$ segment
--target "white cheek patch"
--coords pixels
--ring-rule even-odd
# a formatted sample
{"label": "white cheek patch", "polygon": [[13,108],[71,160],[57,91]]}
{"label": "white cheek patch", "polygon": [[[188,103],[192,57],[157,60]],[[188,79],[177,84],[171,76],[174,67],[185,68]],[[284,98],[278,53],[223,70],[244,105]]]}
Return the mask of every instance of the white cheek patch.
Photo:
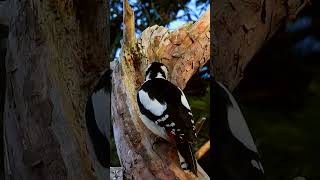
{"label": "white cheek patch", "polygon": [[155,99],[152,100],[149,96],[148,93],[142,90],[140,90],[139,93],[139,98],[141,103],[144,107],[144,108],[148,110],[152,113],[157,116],[161,116],[166,109],[167,109],[167,105],[166,103],[162,104],[158,101]]}
{"label": "white cheek patch", "polygon": [[191,110],[191,109],[185,96],[182,90],[179,88],[179,89],[181,92],[181,102],[187,109]]}
{"label": "white cheek patch", "polygon": [[257,153],[257,149],[250,132],[245,120],[236,101],[230,93],[223,85],[218,82],[218,84],[227,92],[230,102],[231,100],[232,105],[227,107],[227,110],[228,116],[227,116],[229,127],[231,131],[235,138],[241,142],[245,146],[252,151]]}
{"label": "white cheek patch", "polygon": [[166,66],[161,66],[161,68],[165,74],[166,78],[168,78],[168,68],[167,70]]}

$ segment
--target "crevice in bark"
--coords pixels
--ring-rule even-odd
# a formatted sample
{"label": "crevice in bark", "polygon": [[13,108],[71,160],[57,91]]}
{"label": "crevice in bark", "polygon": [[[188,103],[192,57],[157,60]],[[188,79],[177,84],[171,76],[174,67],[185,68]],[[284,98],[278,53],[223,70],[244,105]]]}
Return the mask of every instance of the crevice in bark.
{"label": "crevice in bark", "polygon": [[[188,24],[174,31],[170,32],[166,28],[156,25],[148,28],[143,31],[141,37],[133,41],[124,41],[120,58],[113,62],[111,66],[113,70],[112,77],[112,112],[114,121],[113,124],[114,135],[119,157],[125,170],[125,177],[129,179],[139,178],[154,179],[185,179],[192,176],[191,174],[185,174],[178,163],[175,147],[167,144],[162,144],[155,148],[152,147],[155,136],[144,126],[139,117],[136,99],[136,94],[137,90],[142,83],[146,67],[150,63],[154,61],[158,61],[167,65],[169,69],[169,79],[175,84],[183,89],[189,79],[198,68],[206,63],[209,59],[210,55],[209,51],[210,47],[210,11],[208,10],[195,24]],[[125,27],[132,27],[131,20],[124,19]],[[205,176],[200,173],[200,178]],[[126,28],[123,35],[126,36]]]}
{"label": "crevice in bark", "polygon": [[267,12],[266,7],[266,0],[263,0],[261,13],[260,18],[261,16],[261,20],[263,23],[264,25],[266,22],[266,10]]}
{"label": "crevice in bark", "polygon": [[[89,19],[83,17],[77,18],[77,8],[81,9],[85,15],[87,9],[75,6],[74,1],[58,1],[54,0],[44,1],[13,0],[9,2],[12,10],[6,62],[7,83],[12,85],[7,87],[4,125],[6,129],[5,135],[6,141],[6,178],[19,179],[63,179],[97,179],[96,173],[101,170],[92,169],[93,160],[88,152],[87,133],[85,119],[86,98],[93,88],[101,74],[108,66],[108,54],[106,42],[106,26],[107,10],[104,1],[92,2],[90,7],[98,11],[94,12],[95,21],[85,22]],[[90,29],[82,28],[81,23],[85,26],[90,25]]]}

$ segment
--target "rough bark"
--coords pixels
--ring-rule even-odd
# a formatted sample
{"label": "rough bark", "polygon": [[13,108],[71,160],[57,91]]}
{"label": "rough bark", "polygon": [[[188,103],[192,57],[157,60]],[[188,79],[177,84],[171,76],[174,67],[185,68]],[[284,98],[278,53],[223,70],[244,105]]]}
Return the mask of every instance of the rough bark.
{"label": "rough bark", "polygon": [[282,26],[288,21],[290,17],[295,16],[297,11],[299,11],[303,2],[299,0],[239,0],[218,0],[213,3],[214,18],[213,19],[213,25],[217,39],[217,44],[218,50],[213,61],[211,69],[217,80],[227,85],[230,90],[233,90],[244,76],[244,69],[253,57],[259,50],[275,33]]}
{"label": "rough bark", "polygon": [[65,0],[32,0],[10,0],[11,19],[9,28],[8,47],[6,62],[7,85],[4,118],[5,131],[4,135],[5,153],[6,179],[29,179],[36,180],[50,179],[54,180],[73,179],[97,179],[96,172],[96,160],[89,155],[87,134],[85,120],[85,106],[87,98],[104,69],[108,67],[107,34],[106,30],[107,8],[106,1],[92,1],[88,2],[84,0],[71,1]]}
{"label": "rough bark", "polygon": [[[184,173],[179,164],[175,147],[166,143],[162,143],[154,147],[152,146],[155,137],[143,124],[139,116],[136,100],[136,94],[137,90],[143,81],[145,70],[148,64],[154,61],[158,61],[167,65],[169,69],[169,80],[183,89],[187,82],[197,69],[202,66],[209,60],[210,52],[210,11],[208,10],[195,24],[187,24],[183,27],[171,32],[167,29],[157,25],[150,27],[143,31],[141,37],[137,39],[132,35],[124,35],[125,38],[122,47],[122,52],[120,58],[114,62],[111,66],[113,70],[112,79],[112,93],[111,98],[114,135],[118,153],[122,164],[125,170],[123,175],[128,179],[190,179],[193,175]],[[133,29],[131,20],[124,19],[126,29]],[[199,178],[204,178],[205,174],[199,174]]]}

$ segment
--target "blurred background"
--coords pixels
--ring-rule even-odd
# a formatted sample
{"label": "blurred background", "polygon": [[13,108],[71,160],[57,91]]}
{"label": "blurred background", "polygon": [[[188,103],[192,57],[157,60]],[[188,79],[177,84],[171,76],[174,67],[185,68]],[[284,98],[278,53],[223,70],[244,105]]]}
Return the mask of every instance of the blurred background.
{"label": "blurred background", "polygon": [[[320,25],[320,2],[315,0],[312,4],[299,13],[298,17],[283,25],[271,40],[261,50],[254,58],[245,70],[244,78],[233,92],[243,112],[262,157],[267,179],[274,180],[280,180],[293,179],[300,176],[309,179],[320,179],[320,167],[318,163],[320,159],[320,144],[318,130],[320,123]],[[147,27],[156,24],[162,25],[174,29],[187,22],[196,20],[208,7],[210,1],[202,1],[193,0],[189,1],[129,1],[136,13],[136,20],[137,36]],[[208,76],[206,66],[193,76],[185,90],[196,117],[209,117],[209,110]],[[121,31],[116,30],[122,28],[122,1],[111,1],[111,46],[112,50],[111,59],[118,57],[120,50]],[[207,133],[209,125],[207,120],[199,142],[198,147],[208,138]],[[111,165],[117,166],[117,160],[113,160]],[[202,161],[210,159],[208,154]]]}
{"label": "blurred background", "polygon": [[[319,138],[320,114],[320,1],[314,0],[312,4],[299,13],[297,18],[282,26],[272,39],[261,50],[253,59],[245,70],[244,78],[233,92],[244,114],[262,157],[264,167],[268,180],[291,180],[298,176],[306,177],[307,179],[320,180],[320,142]],[[147,27],[155,24],[162,25],[170,29],[174,29],[190,21],[196,21],[209,6],[209,0],[177,0],[173,1],[165,0],[131,0],[130,3],[136,13],[136,34],[138,35]],[[207,65],[196,73],[189,82],[185,90],[196,119],[203,117],[208,118],[210,109],[209,99],[208,72]],[[111,5],[110,20],[110,35],[111,59],[116,59],[119,55],[122,36],[122,0],[110,0]],[[5,42],[8,32],[8,28],[0,25],[0,122],[2,128],[2,117],[4,100],[5,74],[3,70],[6,49]],[[98,105],[102,95],[108,100],[110,88],[104,88],[105,94],[97,92],[93,95],[95,114],[95,118],[106,118],[109,122],[106,126],[110,127],[110,114],[100,109],[105,105]],[[209,139],[208,134],[210,121],[206,121],[195,150]],[[111,132],[110,138],[111,154],[111,166],[120,166]],[[208,162],[210,158],[208,154],[200,160],[204,168],[209,168]],[[4,177],[0,171],[0,180]],[[4,141],[0,138],[1,147]],[[0,168],[3,169],[3,162]],[[106,80],[110,77],[106,76]],[[1,127],[1,135],[3,130]]]}
{"label": "blurred background", "polygon": [[233,93],[235,95],[247,121],[252,134],[261,153],[265,171],[268,179],[273,180],[280,180],[293,179],[298,176],[308,179],[320,179],[320,137],[319,133],[320,121],[320,7],[320,1],[314,0],[311,6],[307,6],[304,10],[300,12],[298,17],[280,28],[276,34],[254,58],[245,70],[244,78],[240,83]]}

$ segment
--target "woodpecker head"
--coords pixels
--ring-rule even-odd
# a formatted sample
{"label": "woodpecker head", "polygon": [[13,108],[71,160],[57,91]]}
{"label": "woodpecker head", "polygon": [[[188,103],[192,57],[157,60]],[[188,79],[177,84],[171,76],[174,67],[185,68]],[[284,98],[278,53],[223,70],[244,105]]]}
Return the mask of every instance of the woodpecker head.
{"label": "woodpecker head", "polygon": [[152,80],[150,79],[158,78],[167,79],[168,73],[168,68],[163,64],[158,62],[154,62],[152,63],[151,63],[148,67],[146,71],[145,81]]}

